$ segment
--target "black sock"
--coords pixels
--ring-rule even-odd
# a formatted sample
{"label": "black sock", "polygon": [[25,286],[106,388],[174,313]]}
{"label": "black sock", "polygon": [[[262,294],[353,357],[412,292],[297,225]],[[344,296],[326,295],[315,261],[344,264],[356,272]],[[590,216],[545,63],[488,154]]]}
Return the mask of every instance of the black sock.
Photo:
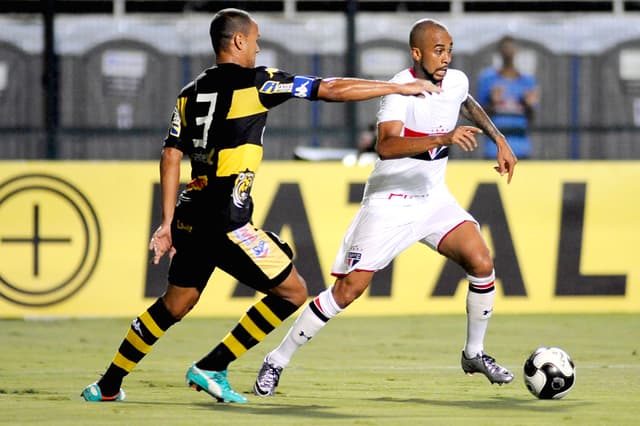
{"label": "black sock", "polygon": [[287,318],[299,308],[294,304],[277,296],[267,295],[248,310],[240,319],[238,323],[211,352],[196,363],[197,367],[205,370],[218,371],[226,370],[229,364],[261,341]]}
{"label": "black sock", "polygon": [[112,396],[118,393],[124,377],[132,371],[140,360],[152,349],[152,345],[177,321],[166,308],[161,297],[142,314],[134,319],[113,360],[102,377],[97,381],[103,396]]}

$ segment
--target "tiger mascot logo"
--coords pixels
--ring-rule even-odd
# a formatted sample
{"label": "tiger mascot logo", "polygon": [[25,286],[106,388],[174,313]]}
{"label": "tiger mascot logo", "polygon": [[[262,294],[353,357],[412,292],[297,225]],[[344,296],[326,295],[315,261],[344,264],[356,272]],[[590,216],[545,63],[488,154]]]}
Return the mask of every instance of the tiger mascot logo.
{"label": "tiger mascot logo", "polygon": [[244,171],[239,173],[236,179],[234,186],[232,198],[233,198],[233,203],[236,207],[241,208],[244,206],[245,202],[249,197],[254,180],[256,174],[248,169]]}

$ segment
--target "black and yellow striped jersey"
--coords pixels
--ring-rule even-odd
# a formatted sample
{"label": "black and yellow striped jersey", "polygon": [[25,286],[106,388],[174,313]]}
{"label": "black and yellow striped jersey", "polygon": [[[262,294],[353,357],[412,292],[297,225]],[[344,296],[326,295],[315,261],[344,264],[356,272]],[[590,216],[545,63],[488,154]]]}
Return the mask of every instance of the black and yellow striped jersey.
{"label": "black and yellow striped jersey", "polygon": [[180,196],[178,204],[185,202],[196,204],[198,212],[217,228],[230,230],[249,222],[252,211],[251,188],[263,154],[262,141],[268,110],[292,98],[316,100],[321,78],[293,75],[280,70],[265,67],[247,68],[235,64],[227,63],[208,68],[193,81],[184,87],[179,94],[164,147],[174,147],[188,155],[191,163],[191,181]]}

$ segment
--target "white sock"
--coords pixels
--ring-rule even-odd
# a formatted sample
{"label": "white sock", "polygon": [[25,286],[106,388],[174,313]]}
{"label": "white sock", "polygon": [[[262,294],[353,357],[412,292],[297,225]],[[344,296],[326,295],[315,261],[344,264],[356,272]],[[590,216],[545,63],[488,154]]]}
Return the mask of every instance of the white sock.
{"label": "white sock", "polygon": [[283,368],[287,366],[297,349],[310,340],[319,331],[325,326],[328,321],[339,313],[343,311],[337,304],[332,295],[332,286],[322,292],[311,301],[305,308],[296,320],[278,347],[268,354],[267,356],[270,363]]}
{"label": "white sock", "polygon": [[481,278],[467,275],[469,282],[469,288],[466,301],[467,321],[467,336],[464,348],[464,353],[467,358],[473,358],[484,349],[483,344],[489,320],[492,314],[494,301],[496,292],[494,283],[495,279],[495,271],[490,276]]}

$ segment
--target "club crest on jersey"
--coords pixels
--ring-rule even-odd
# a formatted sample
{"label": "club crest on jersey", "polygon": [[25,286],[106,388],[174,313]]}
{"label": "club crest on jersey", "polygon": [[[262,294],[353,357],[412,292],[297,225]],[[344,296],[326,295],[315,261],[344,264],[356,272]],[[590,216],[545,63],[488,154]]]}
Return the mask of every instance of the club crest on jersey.
{"label": "club crest on jersey", "polygon": [[[448,147],[443,146],[434,148],[433,148],[423,153],[413,156],[412,158],[428,161],[444,158],[448,156]],[[439,127],[430,132],[423,132],[417,131],[407,127],[403,128],[403,136],[408,137],[418,137],[436,135],[440,135],[445,133],[443,128]]]}
{"label": "club crest on jersey", "polygon": [[311,86],[314,78],[303,76],[295,76],[293,83],[293,96],[301,98],[309,98],[311,95]]}
{"label": "club crest on jersey", "polygon": [[443,150],[447,148],[448,147],[442,146],[434,148],[428,150],[431,159],[435,159],[437,158],[439,154],[441,154]]}
{"label": "club crest on jersey", "polygon": [[363,253],[351,251],[347,253],[347,264],[349,269],[353,268],[361,259]]}
{"label": "club crest on jersey", "polygon": [[249,197],[254,180],[256,174],[248,169],[244,171],[239,173],[234,186],[232,195],[233,203],[236,207],[241,208],[244,206],[245,202]]}

